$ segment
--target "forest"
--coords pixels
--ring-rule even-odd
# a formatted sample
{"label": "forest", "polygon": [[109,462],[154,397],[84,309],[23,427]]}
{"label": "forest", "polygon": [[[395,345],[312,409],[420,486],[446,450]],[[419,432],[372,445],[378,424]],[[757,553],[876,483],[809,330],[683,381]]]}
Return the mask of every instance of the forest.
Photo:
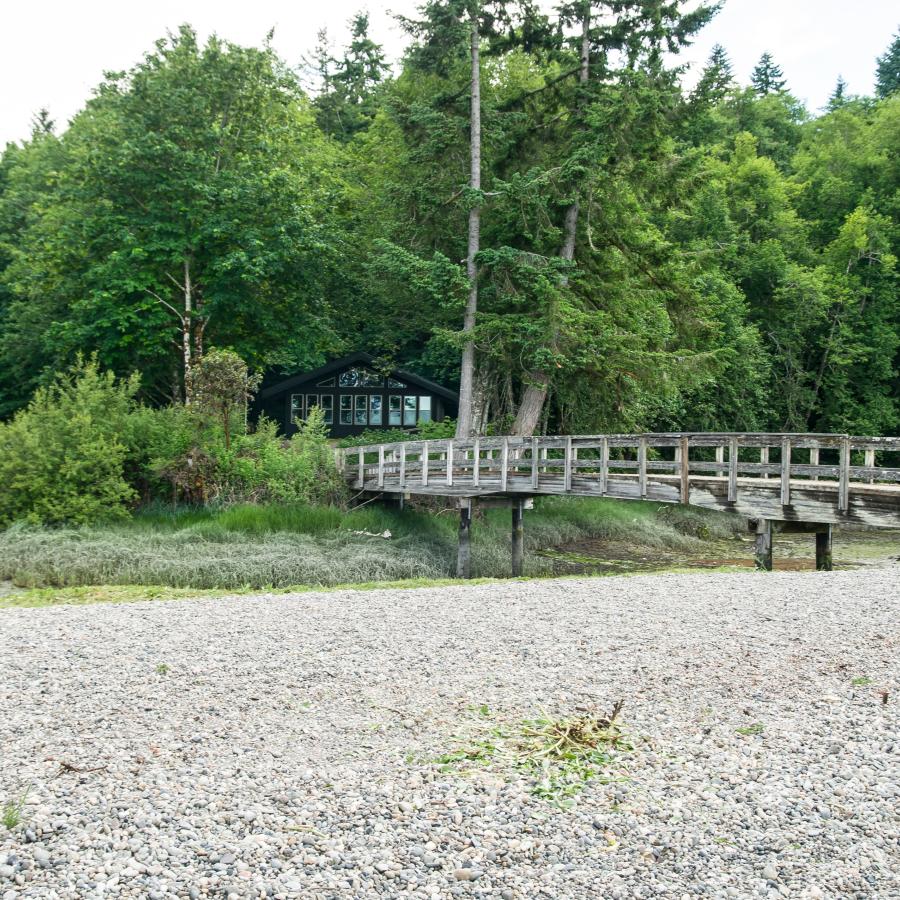
{"label": "forest", "polygon": [[528,0],[427,0],[417,18],[402,21],[410,42],[402,60],[392,68],[362,13],[353,18],[351,43],[336,52],[323,34],[300,71],[268,47],[240,47],[214,36],[202,44],[188,25],[160,39],[130,71],[110,72],[66,128],[39,112],[28,140],[7,145],[0,160],[0,416],[9,418],[83,357],[124,380],[136,372],[135,397],[157,409],[191,401],[191,371],[212,347],[235,352],[255,372],[294,373],[359,348],[461,390],[460,432],[559,433],[686,429],[831,431],[879,435],[900,431],[900,318],[896,264],[900,238],[900,37],[886,36],[874,96],[856,96],[838,78],[825,110],[807,110],[790,92],[790,76],[766,53],[744,85],[719,45],[690,89],[677,54],[716,13],[669,0],[565,3],[549,15]]}

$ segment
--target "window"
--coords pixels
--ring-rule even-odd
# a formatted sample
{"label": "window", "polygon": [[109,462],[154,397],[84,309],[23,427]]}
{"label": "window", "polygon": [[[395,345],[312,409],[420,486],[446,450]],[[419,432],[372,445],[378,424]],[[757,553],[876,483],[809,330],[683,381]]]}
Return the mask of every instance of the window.
{"label": "window", "polygon": [[391,395],[389,398],[389,413],[388,424],[391,426],[399,426],[402,424],[401,419],[401,410],[402,398],[398,395]]}
{"label": "window", "polygon": [[408,386],[405,383],[393,378],[388,377],[387,382],[387,386],[391,388],[404,388]]}
{"label": "window", "polygon": [[317,383],[318,387],[335,387],[335,377],[330,378],[326,379]]}
{"label": "window", "polygon": [[319,404],[323,412],[324,423],[328,425],[333,424],[333,395],[327,394],[325,395],[321,395],[319,399]]}
{"label": "window", "polygon": [[305,400],[304,419],[308,417],[313,408],[319,405],[319,399],[318,395],[312,394],[313,395],[307,394]]}
{"label": "window", "polygon": [[367,415],[368,397],[365,395],[355,395],[355,405],[354,424],[364,426],[367,424]]}
{"label": "window", "polygon": [[382,412],[383,400],[382,396],[372,394],[369,398],[369,425],[382,425]]}
{"label": "window", "polygon": [[403,426],[414,426],[416,423],[416,417],[417,405],[415,396],[404,396],[403,417]]}
{"label": "window", "polygon": [[303,406],[303,394],[291,394],[291,406],[290,419],[291,423],[303,421],[305,417]]}
{"label": "window", "polygon": [[340,397],[340,418],[339,420],[341,425],[353,425],[353,407],[352,409],[353,397],[350,395],[345,395]]}
{"label": "window", "polygon": [[418,399],[419,403],[418,418],[418,423],[426,423],[432,421],[431,401],[433,399],[429,396],[420,396]]}
{"label": "window", "polygon": [[353,367],[340,374],[338,381],[340,387],[376,387],[383,386],[384,380],[382,376],[378,374],[362,368]]}

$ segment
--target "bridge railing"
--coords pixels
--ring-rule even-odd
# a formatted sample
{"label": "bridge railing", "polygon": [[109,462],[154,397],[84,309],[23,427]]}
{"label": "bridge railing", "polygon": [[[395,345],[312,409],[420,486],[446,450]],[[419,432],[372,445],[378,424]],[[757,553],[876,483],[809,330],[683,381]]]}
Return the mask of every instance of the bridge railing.
{"label": "bridge railing", "polygon": [[648,433],[535,437],[483,437],[470,440],[407,441],[347,448],[338,451],[338,465],[356,489],[387,490],[417,490],[483,493],[503,493],[512,488],[521,491],[565,493],[587,478],[601,496],[612,479],[636,481],[639,497],[647,497],[648,483],[654,479],[677,484],[681,502],[689,502],[691,479],[727,479],[728,501],[736,500],[739,485],[750,479],[776,482],[770,488],[780,490],[782,504],[789,505],[791,490],[800,482],[818,482],[837,491],[837,508],[847,510],[851,485],[900,484],[900,438],[800,433]]}

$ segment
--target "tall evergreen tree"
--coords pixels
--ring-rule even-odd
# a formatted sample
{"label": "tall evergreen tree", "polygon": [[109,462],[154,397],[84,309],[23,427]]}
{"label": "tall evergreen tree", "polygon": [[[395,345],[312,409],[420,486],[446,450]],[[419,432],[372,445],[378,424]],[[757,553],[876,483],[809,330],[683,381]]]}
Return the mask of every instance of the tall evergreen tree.
{"label": "tall evergreen tree", "polygon": [[848,99],[847,88],[847,83],[840,74],[834,89],[829,97],[827,105],[827,110],[832,111],[844,105]]}
{"label": "tall evergreen tree", "polygon": [[879,98],[883,99],[900,89],[900,31],[884,53],[877,61],[876,80],[876,93]]}
{"label": "tall evergreen tree", "polygon": [[786,83],[782,69],[777,65],[769,52],[765,52],[751,74],[751,85],[758,94],[763,96],[784,91]]}
{"label": "tall evergreen tree", "polygon": [[716,102],[728,92],[735,84],[732,65],[725,49],[721,44],[716,44],[713,48],[709,58],[696,87],[692,95],[692,99],[707,102]]}
{"label": "tall evergreen tree", "polygon": [[341,58],[337,59],[331,56],[326,33],[322,30],[312,60],[319,83],[319,92],[314,104],[317,111],[317,120],[323,130],[341,140],[348,140],[370,123],[377,110],[376,93],[389,69],[382,47],[369,37],[369,16],[364,13],[357,13],[350,22],[351,39]]}

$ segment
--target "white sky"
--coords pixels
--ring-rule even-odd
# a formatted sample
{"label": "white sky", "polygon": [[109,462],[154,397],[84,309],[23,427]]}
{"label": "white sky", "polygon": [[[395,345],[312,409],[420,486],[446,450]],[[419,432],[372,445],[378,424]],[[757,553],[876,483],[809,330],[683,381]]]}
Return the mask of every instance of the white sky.
{"label": "white sky", "polygon": [[[0,38],[0,145],[29,136],[31,116],[45,105],[60,129],[82,106],[104,71],[130,68],[166,31],[189,21],[204,38],[213,31],[238,44],[259,44],[271,27],[275,28],[274,48],[290,63],[295,65],[315,44],[317,30],[324,26],[339,47],[343,42],[349,17],[360,8],[370,9],[372,34],[395,59],[403,47],[403,36],[387,10],[408,14],[416,8],[418,0],[388,0],[387,4],[363,0],[224,0],[17,0],[7,0],[3,5]],[[872,90],[876,57],[884,52],[900,22],[900,8],[893,0],[726,0],[725,8],[683,57],[700,67],[717,41],[727,48],[740,81],[745,82],[762,52],[768,49],[785,71],[789,88],[813,109],[823,106],[840,73],[855,93],[868,93]]]}

